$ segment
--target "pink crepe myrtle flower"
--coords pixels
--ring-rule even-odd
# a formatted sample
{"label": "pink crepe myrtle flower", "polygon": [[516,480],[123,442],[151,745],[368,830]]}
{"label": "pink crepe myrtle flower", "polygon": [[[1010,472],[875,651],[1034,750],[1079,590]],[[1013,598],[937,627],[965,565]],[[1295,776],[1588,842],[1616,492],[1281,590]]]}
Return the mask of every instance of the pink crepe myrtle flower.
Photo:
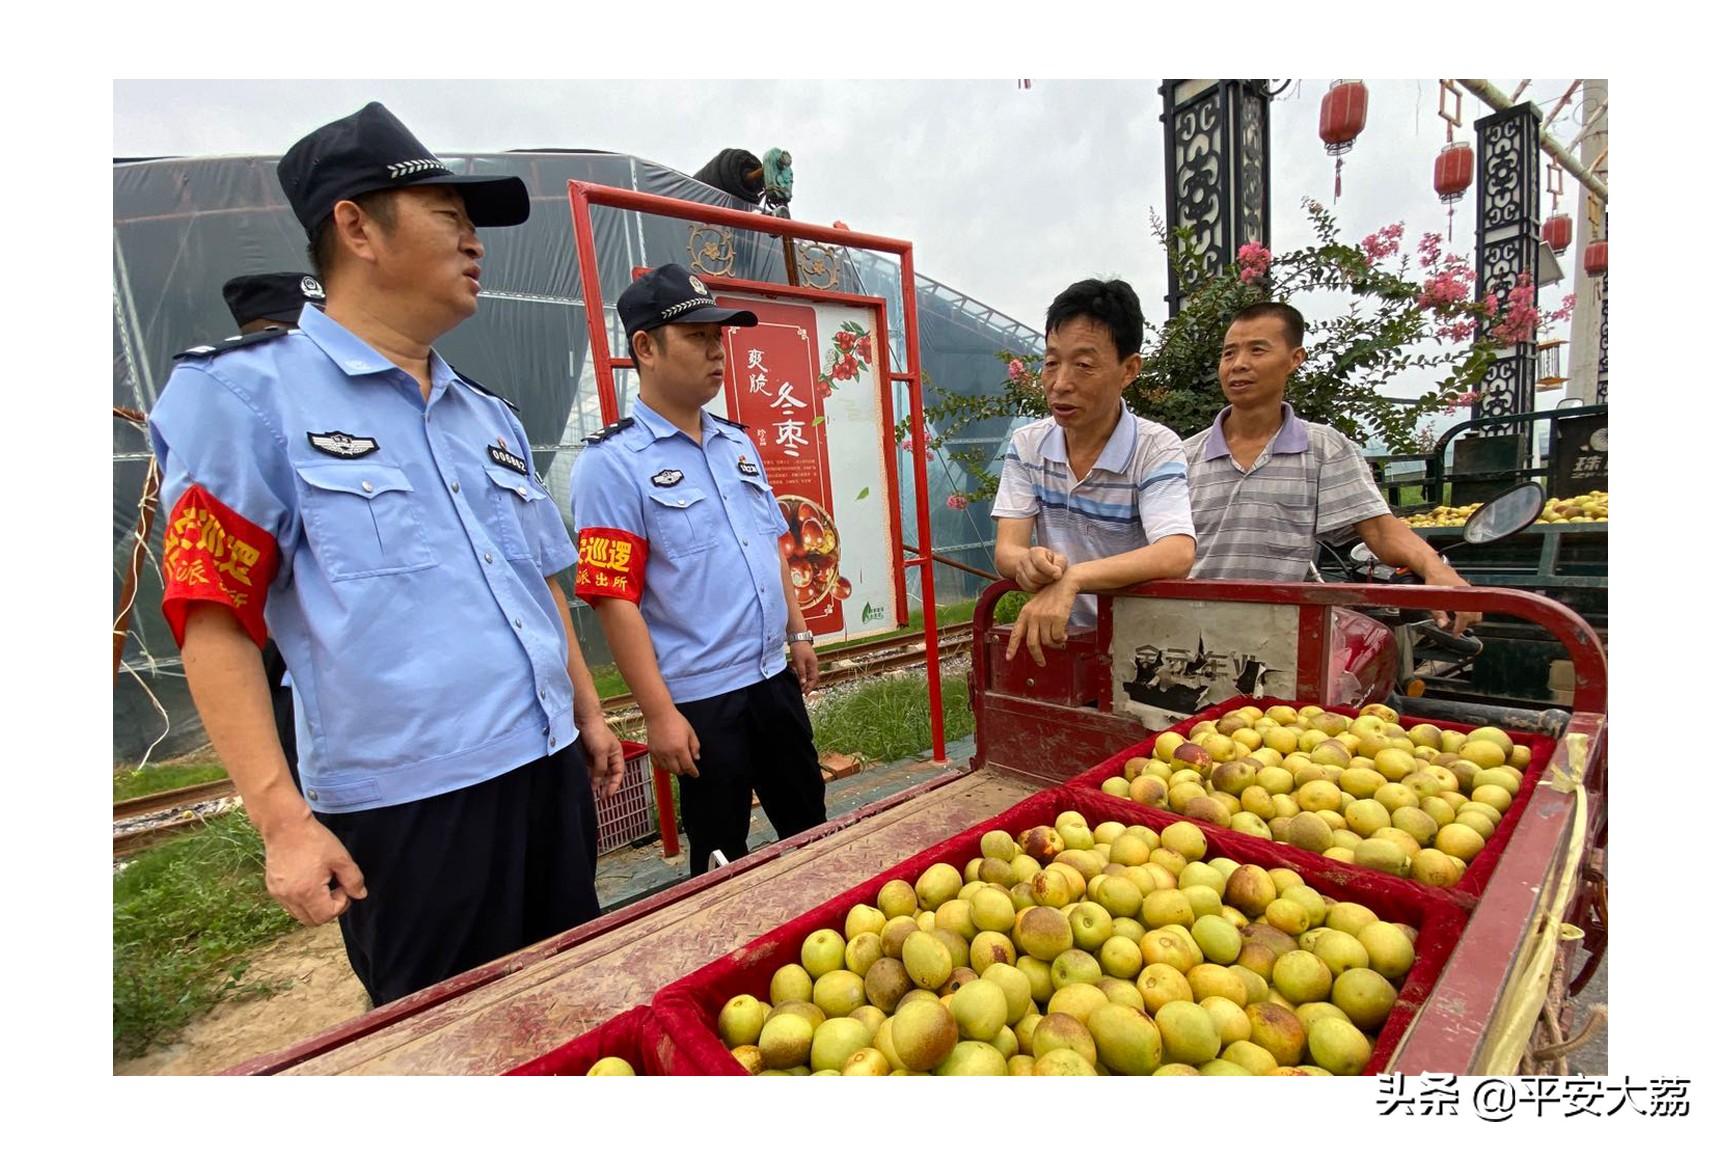
{"label": "pink crepe myrtle flower", "polygon": [[1436,266],[1441,258],[1441,248],[1442,238],[1437,232],[1423,233],[1417,247],[1419,265],[1423,268],[1431,268]]}
{"label": "pink crepe myrtle flower", "polygon": [[1374,264],[1386,257],[1397,254],[1404,229],[1400,222],[1385,227],[1364,238],[1360,244],[1370,263]]}
{"label": "pink crepe myrtle flower", "polygon": [[1533,339],[1538,331],[1540,323],[1540,315],[1537,305],[1537,290],[1530,273],[1524,271],[1519,276],[1515,285],[1508,292],[1508,307],[1493,329],[1493,336],[1502,343],[1511,344]]}
{"label": "pink crepe myrtle flower", "polygon": [[1240,270],[1240,281],[1248,283],[1260,280],[1267,276],[1271,261],[1271,254],[1268,248],[1256,242],[1249,242],[1238,249],[1237,260]]}

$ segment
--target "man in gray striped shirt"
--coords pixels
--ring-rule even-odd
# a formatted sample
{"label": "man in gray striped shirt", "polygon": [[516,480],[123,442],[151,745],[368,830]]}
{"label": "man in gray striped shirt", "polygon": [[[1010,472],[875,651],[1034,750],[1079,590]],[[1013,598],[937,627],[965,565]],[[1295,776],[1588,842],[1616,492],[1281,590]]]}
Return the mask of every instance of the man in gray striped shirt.
{"label": "man in gray striped shirt", "polygon": [[1009,444],[992,513],[998,523],[995,557],[999,573],[1034,594],[1019,615],[1005,655],[1012,660],[1022,642],[1037,666],[1045,666],[1042,647],[1064,645],[1068,626],[1093,627],[1096,621],[1095,591],[1126,587],[1152,579],[1185,577],[1196,548],[1186,485],[1186,462],[1175,432],[1130,413],[1121,395],[1140,370],[1144,320],[1136,292],[1123,281],[1084,280],[1063,291],[1048,309],[1042,383],[1050,415],[1015,432]]}
{"label": "man in gray striped shirt", "polygon": [[[1264,301],[1241,310],[1226,331],[1218,375],[1228,403],[1210,428],[1184,441],[1198,550],[1192,578],[1302,581],[1308,577],[1317,539],[1338,540],[1357,533],[1381,561],[1412,570],[1431,585],[1468,586],[1435,551],[1388,509],[1371,478],[1362,453],[1344,434],[1329,426],[1300,420],[1283,398],[1287,380],[1305,359],[1303,316],[1288,304]],[[1478,614],[1460,613],[1452,627],[1458,633],[1478,621]]]}

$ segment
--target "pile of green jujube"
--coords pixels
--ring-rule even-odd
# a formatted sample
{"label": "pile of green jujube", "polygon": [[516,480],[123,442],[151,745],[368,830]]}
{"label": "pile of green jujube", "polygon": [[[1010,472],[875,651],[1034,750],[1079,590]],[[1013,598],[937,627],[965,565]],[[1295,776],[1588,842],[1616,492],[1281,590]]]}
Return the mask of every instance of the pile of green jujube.
{"label": "pile of green jujube", "polygon": [[1368,704],[1352,719],[1314,706],[1243,707],[1195,725],[1186,736],[1170,731],[1156,736],[1153,757],[1134,757],[1100,787],[1109,794],[1256,837],[1287,843],[1348,863],[1444,888],[1455,886],[1497,828],[1521,788],[1532,751],[1497,728],[1486,727],[1463,733],[1421,723],[1404,730],[1396,712],[1383,704]]}
{"label": "pile of green jujube", "polygon": [[715,1022],[718,1035],[748,1072],[765,1075],[1350,1075],[1362,1072],[1414,959],[1415,931],[1351,902],[1337,902],[1306,885],[1298,873],[1212,857],[1202,828],[1184,821],[1157,832],[1110,821],[1091,829],[1079,812],[1063,812],[1052,826],[986,833],[964,870],[936,863],[911,883],[889,880],[873,903],[850,907],[842,931],[824,928],[804,938],[798,962],[775,971],[766,1002],[745,993],[725,1002]]}

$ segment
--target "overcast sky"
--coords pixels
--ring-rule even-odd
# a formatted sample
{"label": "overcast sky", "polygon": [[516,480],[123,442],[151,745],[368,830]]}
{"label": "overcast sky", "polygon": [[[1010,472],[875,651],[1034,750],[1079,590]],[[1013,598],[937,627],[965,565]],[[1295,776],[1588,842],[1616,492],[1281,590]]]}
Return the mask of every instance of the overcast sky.
{"label": "overcast sky", "polygon": [[[1046,305],[1069,282],[1090,275],[1119,275],[1136,286],[1152,324],[1165,316],[1166,266],[1148,222],[1151,209],[1166,216],[1158,82],[1033,80],[1026,91],[1010,81],[590,81],[121,81],[114,83],[114,156],[280,153],[303,133],[379,98],[436,152],[542,147],[589,148],[631,153],[691,174],[724,147],[784,148],[795,158],[795,218],[910,239],[919,270],[1039,330]],[[1346,161],[1337,213],[1343,237],[1354,242],[1386,223],[1405,222],[1409,250],[1421,231],[1445,229],[1445,213],[1431,187],[1433,159],[1446,138],[1434,81],[1371,81],[1367,126]],[[1272,105],[1272,249],[1299,247],[1312,239],[1299,200],[1306,194],[1330,203],[1334,167],[1317,135],[1318,109],[1329,80],[1304,80]],[[1454,247],[1471,261],[1475,202],[1472,193],[1456,207]],[[1524,97],[1551,106],[1570,82],[1534,80]],[[1579,92],[1552,129],[1566,143],[1578,133]],[[1463,95],[1464,126],[1490,111],[1471,96]],[[1543,292],[1542,305],[1552,308],[1574,284],[1570,279]],[[1575,180],[1566,178],[1565,209],[1580,220]],[[1306,301],[1308,315],[1327,315],[1326,301]],[[1568,274],[1580,250],[1577,243],[1562,260]],[[1519,81],[1494,81],[1508,93]]]}

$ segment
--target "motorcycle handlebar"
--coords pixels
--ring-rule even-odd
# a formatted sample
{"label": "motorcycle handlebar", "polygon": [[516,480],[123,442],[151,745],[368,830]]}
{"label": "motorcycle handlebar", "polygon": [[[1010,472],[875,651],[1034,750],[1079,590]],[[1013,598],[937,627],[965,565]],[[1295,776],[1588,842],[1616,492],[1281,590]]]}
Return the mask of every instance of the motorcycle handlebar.
{"label": "motorcycle handlebar", "polygon": [[1477,657],[1483,650],[1484,644],[1478,639],[1469,635],[1457,635],[1447,632],[1428,619],[1411,626],[1419,633],[1418,642],[1444,651],[1453,655],[1468,658]]}

